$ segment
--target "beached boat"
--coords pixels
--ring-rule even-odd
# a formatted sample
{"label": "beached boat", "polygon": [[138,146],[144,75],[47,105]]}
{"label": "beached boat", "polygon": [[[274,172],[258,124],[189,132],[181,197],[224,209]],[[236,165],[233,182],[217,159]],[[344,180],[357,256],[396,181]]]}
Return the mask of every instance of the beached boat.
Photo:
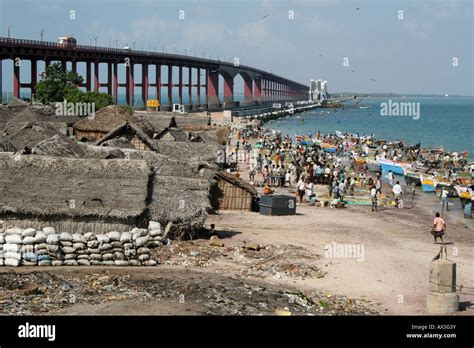
{"label": "beached boat", "polygon": [[382,171],[387,171],[385,172],[392,171],[394,174],[405,175],[405,170],[403,165],[399,163],[392,161],[384,159],[379,159],[378,161],[381,167]]}
{"label": "beached boat", "polygon": [[421,186],[420,174],[418,173],[417,173],[406,171],[405,176],[405,180],[406,184],[412,186],[410,185],[415,184],[415,186]]}
{"label": "beached boat", "polygon": [[368,157],[367,159],[366,157],[366,162],[368,170],[372,172],[380,172],[381,170],[380,165],[377,159],[372,158]]}
{"label": "beached boat", "polygon": [[428,176],[420,175],[421,184],[422,186],[422,190],[425,192],[436,192],[436,187],[437,183],[434,177],[432,176]]}

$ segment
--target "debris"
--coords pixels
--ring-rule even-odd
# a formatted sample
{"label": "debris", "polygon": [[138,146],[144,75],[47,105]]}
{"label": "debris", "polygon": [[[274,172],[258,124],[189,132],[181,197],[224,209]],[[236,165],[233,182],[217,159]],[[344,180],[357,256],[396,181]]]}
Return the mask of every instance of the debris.
{"label": "debris", "polygon": [[218,236],[214,235],[210,237],[209,243],[210,245],[220,247],[224,247],[224,243],[219,240]]}

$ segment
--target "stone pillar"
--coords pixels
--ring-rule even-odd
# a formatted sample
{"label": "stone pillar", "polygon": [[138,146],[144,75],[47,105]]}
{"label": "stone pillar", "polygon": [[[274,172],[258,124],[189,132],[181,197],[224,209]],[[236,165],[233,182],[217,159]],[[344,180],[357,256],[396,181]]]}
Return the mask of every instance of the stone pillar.
{"label": "stone pillar", "polygon": [[99,91],[99,62],[97,61],[95,62],[94,63],[94,91],[97,92]]}
{"label": "stone pillar", "polygon": [[219,88],[219,75],[217,71],[212,71],[208,70],[207,73],[207,80],[206,91],[208,108],[220,108],[220,103],[218,94]]}
{"label": "stone pillar", "polygon": [[172,69],[172,65],[168,65],[168,81],[167,85],[168,89],[168,102],[172,111],[173,103],[173,98],[172,94],[173,90],[173,81],[172,74],[173,70]]}
{"label": "stone pillar", "polygon": [[192,98],[192,68],[190,67],[188,67],[188,102],[192,110],[193,101]]}
{"label": "stone pillar", "polygon": [[118,104],[118,86],[119,88],[118,79],[118,65],[117,63],[113,63],[113,98],[116,104],[117,102]]}
{"label": "stone pillar", "polygon": [[33,98],[33,94],[35,94],[37,81],[37,61],[36,59],[32,59],[31,62],[31,93]]}
{"label": "stone pillar", "polygon": [[435,314],[451,314],[457,312],[459,309],[459,298],[456,292],[456,263],[446,259],[439,259],[431,262],[431,269],[429,279],[429,291],[427,297],[427,312]]}
{"label": "stone pillar", "polygon": [[197,105],[199,106],[201,103],[201,69],[199,68],[197,68]]}
{"label": "stone pillar", "polygon": [[88,61],[86,63],[86,89],[87,91],[91,91],[91,63],[92,62]]}
{"label": "stone pillar", "polygon": [[19,63],[18,66],[15,60],[13,62],[13,96],[17,98],[21,97],[20,96],[20,67]]}
{"label": "stone pillar", "polygon": [[155,65],[156,69],[156,96],[161,106],[161,67],[160,63]]}
{"label": "stone pillar", "polygon": [[107,93],[111,96],[113,97],[112,84],[112,79],[113,81],[112,74],[112,63],[108,62],[110,63],[107,63]]}
{"label": "stone pillar", "polygon": [[182,104],[183,104],[183,67],[181,66],[179,66],[179,78],[178,87],[179,103]]}
{"label": "stone pillar", "polygon": [[146,102],[148,99],[148,91],[149,87],[148,74],[148,64],[142,64],[142,100],[145,107],[146,107]]}

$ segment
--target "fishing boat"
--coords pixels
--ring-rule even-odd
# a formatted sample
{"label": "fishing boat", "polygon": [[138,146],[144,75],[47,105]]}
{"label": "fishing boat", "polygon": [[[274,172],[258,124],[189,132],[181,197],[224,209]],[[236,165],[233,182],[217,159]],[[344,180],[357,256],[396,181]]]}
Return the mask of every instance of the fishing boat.
{"label": "fishing boat", "polygon": [[359,109],[369,109],[372,107],[368,106],[359,106]]}
{"label": "fishing boat", "polygon": [[415,186],[421,186],[420,174],[418,173],[407,171],[406,170],[405,176],[405,180],[406,184],[412,186],[410,185],[415,184]]}
{"label": "fishing boat", "polygon": [[403,165],[402,167],[402,164],[392,161],[384,159],[379,159],[378,161],[381,167],[382,171],[387,171],[385,172],[392,171],[394,174],[405,175],[405,170]]}
{"label": "fishing boat", "polygon": [[420,175],[421,184],[422,186],[422,190],[425,192],[436,192],[436,187],[437,183],[434,177],[432,176],[428,176]]}
{"label": "fishing boat", "polygon": [[367,167],[369,171],[374,172],[380,172],[381,170],[380,165],[377,159],[369,157],[367,157],[366,160]]}

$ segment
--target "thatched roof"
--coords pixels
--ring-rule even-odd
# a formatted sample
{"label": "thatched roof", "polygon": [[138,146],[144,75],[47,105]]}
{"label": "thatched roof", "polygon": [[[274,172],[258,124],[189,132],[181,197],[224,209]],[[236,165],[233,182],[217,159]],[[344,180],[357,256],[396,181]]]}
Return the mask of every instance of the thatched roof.
{"label": "thatched roof", "polygon": [[122,108],[116,105],[110,105],[96,112],[94,116],[87,117],[77,122],[73,126],[74,130],[80,131],[84,131],[108,133],[116,128],[125,122],[136,124],[139,124],[139,121]]}
{"label": "thatched roof", "polygon": [[0,144],[9,144],[13,147],[13,151],[21,151],[27,146],[32,147],[44,140],[50,139],[53,136],[59,134],[54,127],[47,123],[19,123],[13,122],[7,124],[3,132],[0,137]]}
{"label": "thatched roof", "polygon": [[223,180],[230,183],[235,186],[240,188],[252,194],[253,195],[257,195],[258,191],[256,190],[254,186],[251,185],[245,181],[239,178],[238,178],[234,175],[224,172],[216,172],[215,176],[217,180]]}
{"label": "thatched roof", "polygon": [[153,140],[157,145],[157,152],[161,154],[180,159],[184,161],[202,161],[212,163],[216,161],[218,152],[220,148],[220,146],[214,143],[183,142],[165,142],[157,140]]}
{"label": "thatched roof", "polygon": [[179,115],[175,115],[175,119],[177,126],[178,127],[187,130],[188,127],[201,126],[210,126],[211,124],[211,118],[210,116],[198,115],[191,115],[189,114],[185,116]]}
{"label": "thatched roof", "polygon": [[30,107],[27,107],[23,109],[16,112],[9,118],[8,122],[36,122],[40,121],[39,117],[37,115]]}
{"label": "thatched roof", "polygon": [[164,130],[155,137],[155,139],[162,140],[163,140],[163,138],[166,134],[170,134],[171,136],[174,140],[172,141],[178,141],[182,142],[188,140],[188,134],[183,130],[179,128],[169,128]]}
{"label": "thatched roof", "polygon": [[150,173],[150,169],[145,161],[135,160],[112,160],[78,159],[43,156],[21,156],[19,160],[10,154],[0,153],[0,210],[0,214],[9,214],[13,213],[40,217],[51,216],[109,218],[125,219],[142,215],[147,205],[147,187]]}
{"label": "thatched roof", "polygon": [[32,154],[55,156],[62,157],[68,157],[79,158],[84,157],[85,153],[83,148],[78,144],[74,141],[69,139],[61,134],[57,134],[49,139],[42,141],[32,148]]}
{"label": "thatched roof", "polygon": [[12,98],[7,105],[9,107],[21,107],[28,106],[29,104],[29,103],[21,99],[14,97],[12,97]]}
{"label": "thatched roof", "polygon": [[168,128],[173,128],[177,126],[174,115],[170,113],[144,113],[140,112],[140,113],[135,112],[133,115],[134,117],[143,122],[150,124],[153,129],[154,133],[159,133]]}
{"label": "thatched roof", "polygon": [[[113,129],[101,139],[97,141],[95,145],[102,145],[106,142],[112,140],[112,139],[123,138],[130,140],[135,136],[136,136],[146,145],[152,150],[156,151],[157,147],[156,142],[153,142],[151,138],[140,128],[135,125],[137,124],[127,122],[123,122],[123,123],[119,125]],[[105,145],[110,145],[109,143]]]}

